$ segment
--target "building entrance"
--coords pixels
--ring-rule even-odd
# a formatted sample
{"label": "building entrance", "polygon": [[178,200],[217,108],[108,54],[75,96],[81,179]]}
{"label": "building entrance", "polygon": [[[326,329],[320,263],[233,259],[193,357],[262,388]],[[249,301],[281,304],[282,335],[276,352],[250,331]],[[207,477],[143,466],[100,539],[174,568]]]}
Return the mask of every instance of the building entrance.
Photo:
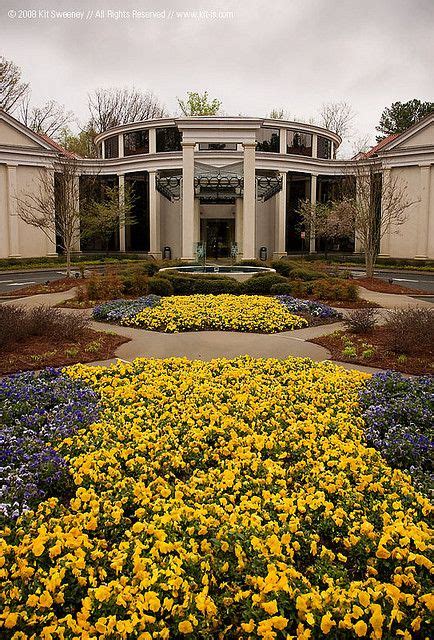
{"label": "building entrance", "polygon": [[225,258],[230,257],[232,244],[235,242],[235,221],[230,219],[201,219],[201,242],[206,244],[206,252],[208,258]]}

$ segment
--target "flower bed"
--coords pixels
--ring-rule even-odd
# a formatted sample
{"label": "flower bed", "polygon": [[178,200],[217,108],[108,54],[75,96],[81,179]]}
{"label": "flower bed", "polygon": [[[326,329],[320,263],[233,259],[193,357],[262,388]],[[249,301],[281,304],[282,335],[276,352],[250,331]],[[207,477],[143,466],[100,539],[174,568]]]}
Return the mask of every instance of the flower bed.
{"label": "flower bed", "polygon": [[39,374],[28,373],[20,374],[0,380],[0,517],[15,518],[27,510],[35,507],[44,497],[65,494],[66,487],[71,484],[67,465],[53,446],[79,428],[86,426],[97,418],[97,394],[79,381],[73,381],[58,370],[49,369]]}
{"label": "flower bed", "polygon": [[307,321],[289,312],[276,299],[263,296],[237,296],[228,294],[220,295],[199,295],[190,296],[173,296],[162,299],[159,305],[151,309],[145,309],[134,316],[123,319],[120,324],[171,333],[182,331],[215,330],[227,330],[247,332],[271,333],[299,328],[307,325]]}
{"label": "flower bed", "polygon": [[245,357],[230,361],[138,360],[131,364],[120,363],[109,368],[79,365],[68,371],[71,377],[95,388],[101,394],[103,409],[99,422],[63,440],[57,451],[69,461],[77,491],[67,507],[53,497],[40,505],[38,512],[21,518],[18,527],[7,529],[1,547],[5,560],[0,573],[3,603],[0,636],[20,640],[24,638],[139,638],[250,639],[311,638],[427,638],[432,608],[429,516],[431,505],[399,470],[392,470],[375,450],[364,445],[362,421],[358,414],[358,394],[368,376],[326,363],[316,364],[303,359],[257,360]]}
{"label": "flower bed", "polygon": [[[158,304],[144,305],[144,309],[134,314],[132,310],[133,306],[126,304],[110,306],[108,319],[121,316],[120,323],[124,325],[171,333],[184,331],[214,330],[271,333],[299,328],[308,325],[306,320],[289,312],[287,308],[275,298],[262,296],[232,295],[197,295],[192,296],[172,296],[160,299]],[[100,317],[101,313],[99,306],[96,317]]]}
{"label": "flower bed", "polygon": [[388,372],[374,375],[360,394],[360,405],[365,424],[365,436],[369,445],[377,448],[393,467],[402,469],[411,475],[414,483],[423,491],[432,497],[434,485],[434,378],[426,377],[407,379],[397,373]]}

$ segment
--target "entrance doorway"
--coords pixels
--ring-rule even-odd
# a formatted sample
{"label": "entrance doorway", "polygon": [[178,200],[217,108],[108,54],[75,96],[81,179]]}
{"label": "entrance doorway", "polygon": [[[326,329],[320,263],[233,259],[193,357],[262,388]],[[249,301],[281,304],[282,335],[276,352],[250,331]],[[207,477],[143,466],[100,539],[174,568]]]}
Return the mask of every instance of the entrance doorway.
{"label": "entrance doorway", "polygon": [[235,221],[230,219],[201,219],[201,242],[206,244],[207,257],[216,258],[225,258],[230,257],[232,244],[235,242]]}

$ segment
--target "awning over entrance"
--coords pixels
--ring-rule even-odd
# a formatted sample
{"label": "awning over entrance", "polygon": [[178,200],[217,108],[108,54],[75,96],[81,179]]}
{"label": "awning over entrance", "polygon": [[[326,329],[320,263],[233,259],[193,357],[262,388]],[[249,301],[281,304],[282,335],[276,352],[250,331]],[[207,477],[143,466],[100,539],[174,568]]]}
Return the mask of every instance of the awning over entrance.
{"label": "awning over entrance", "polygon": [[[244,185],[243,164],[239,163],[218,167],[197,162],[195,166],[194,185],[195,196],[202,200],[217,201],[223,202],[232,200],[237,197],[242,197]],[[181,188],[182,174],[171,175],[161,172],[156,175],[156,187],[159,192],[170,201],[178,201],[181,196]],[[258,200],[266,201],[282,189],[282,177],[276,173],[276,175],[256,175],[256,196]]]}

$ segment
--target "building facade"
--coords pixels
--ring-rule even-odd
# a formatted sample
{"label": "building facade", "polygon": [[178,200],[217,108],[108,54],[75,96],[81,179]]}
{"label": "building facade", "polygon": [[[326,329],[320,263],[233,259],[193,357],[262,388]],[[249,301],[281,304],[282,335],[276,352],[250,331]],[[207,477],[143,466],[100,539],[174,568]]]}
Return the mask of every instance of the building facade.
{"label": "building facade", "polygon": [[[119,188],[119,198],[123,198],[127,188],[133,195],[134,225],[121,225],[111,242],[111,251],[144,252],[159,258],[163,255],[188,261],[195,258],[198,245],[205,245],[208,259],[224,258],[236,253],[239,259],[257,258],[260,254],[277,257],[296,252],[321,250],[321,246],[313,233],[306,239],[297,214],[300,201],[325,202],[334,197],[342,180],[351,170],[351,161],[335,159],[341,139],[332,132],[316,126],[286,121],[243,117],[188,117],[161,119],[119,126],[97,136],[98,159],[78,159],[80,174],[77,194],[90,178]],[[406,181],[412,202],[405,225],[392,231],[382,240],[381,253],[391,257],[434,259],[434,113],[403,134],[392,139],[366,155],[366,162],[376,164],[381,171],[389,171]],[[16,199],[27,190],[36,189],[41,171],[53,172],[60,149],[55,143],[32,132],[4,112],[0,112],[0,257],[22,257],[50,255],[56,252],[55,238],[46,238],[39,230],[29,227],[19,218]],[[351,238],[342,238],[334,248],[341,251],[361,250]],[[77,241],[77,250],[97,251],[101,249],[97,242]]]}

